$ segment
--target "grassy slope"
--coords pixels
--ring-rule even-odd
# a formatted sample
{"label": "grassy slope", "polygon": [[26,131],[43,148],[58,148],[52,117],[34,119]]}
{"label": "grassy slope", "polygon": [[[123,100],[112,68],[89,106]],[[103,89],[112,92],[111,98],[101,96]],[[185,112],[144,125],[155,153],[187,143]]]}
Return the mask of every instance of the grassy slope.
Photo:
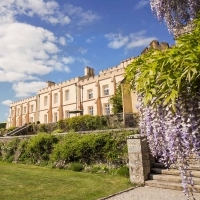
{"label": "grassy slope", "polygon": [[15,164],[0,162],[0,199],[5,200],[71,200],[95,200],[102,197],[107,196],[114,193],[128,188],[132,186],[129,182],[127,178],[117,176],[105,175],[101,174],[101,175],[69,171],[65,170],[59,170],[42,167],[33,166],[29,165]]}

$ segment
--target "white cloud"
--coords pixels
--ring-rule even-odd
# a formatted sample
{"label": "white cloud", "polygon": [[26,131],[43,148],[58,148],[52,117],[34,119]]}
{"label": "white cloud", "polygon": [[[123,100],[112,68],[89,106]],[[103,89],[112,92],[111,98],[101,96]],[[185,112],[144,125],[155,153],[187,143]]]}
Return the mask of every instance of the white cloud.
{"label": "white cloud", "polygon": [[10,104],[14,101],[7,99],[9,100],[5,100],[1,102],[3,105],[10,106]]}
{"label": "white cloud", "polygon": [[69,64],[74,63],[75,59],[74,58],[70,56],[71,57],[63,57],[62,61],[63,61],[64,64]]}
{"label": "white cloud", "polygon": [[67,42],[73,42],[74,38],[69,34],[66,34],[67,40]]}
{"label": "white cloud", "polygon": [[95,36],[93,36],[89,38],[86,40],[86,43],[91,43],[95,40]]}
{"label": "white cloud", "polygon": [[76,58],[77,61],[84,64],[86,66],[91,66],[90,63],[87,59],[83,58]]}
{"label": "white cloud", "polygon": [[156,37],[149,37],[145,36],[146,31],[144,30],[134,33],[132,33],[126,36],[124,36],[121,34],[110,33],[105,35],[105,38],[108,39],[109,43],[108,42],[108,47],[114,49],[118,49],[123,47],[127,50],[129,50],[138,47],[148,46],[151,41],[157,39]]}
{"label": "white cloud", "polygon": [[30,17],[34,16],[35,15],[39,16],[42,20],[44,20],[53,24],[59,24],[57,23],[64,24],[69,24],[71,21],[69,17],[62,12],[60,10],[59,4],[54,0],[49,1],[41,0],[1,0],[0,3],[0,23],[6,23],[15,21],[16,16],[19,15],[26,15]]}
{"label": "white cloud", "polygon": [[64,69],[67,73],[71,72],[70,68],[66,66]]}
{"label": "white cloud", "polygon": [[110,42],[108,43],[108,47],[114,49],[118,49],[124,46],[128,43],[129,38],[127,36],[123,36],[120,34],[108,33],[110,34],[106,34],[105,36]]}
{"label": "white cloud", "polygon": [[140,9],[144,7],[148,4],[150,4],[149,0],[141,0],[136,4],[135,8],[136,10]]}
{"label": "white cloud", "polygon": [[87,49],[85,49],[82,47],[80,47],[79,50],[80,53],[83,54],[87,53]]}
{"label": "white cloud", "polygon": [[38,75],[44,75],[49,73],[54,70],[64,70],[64,64],[61,57],[57,55],[60,55],[60,51],[57,45],[58,42],[63,45],[67,44],[64,37],[57,38],[52,32],[47,30],[40,27],[35,27],[31,25],[16,22],[8,24],[1,24],[0,27],[0,77],[1,77],[0,82],[12,82],[22,80],[35,80]]}
{"label": "white cloud", "polygon": [[127,44],[126,49],[132,49],[136,47],[148,46],[149,44],[152,40],[156,40],[158,38],[154,37],[145,37],[146,30],[145,32],[144,30],[136,33],[134,33],[130,34],[130,42]]}
{"label": "white cloud", "polygon": [[66,41],[64,37],[60,37],[59,39],[59,43],[64,46],[65,44],[66,46]]}
{"label": "white cloud", "polygon": [[12,88],[16,93],[15,97],[25,97],[35,95],[38,91],[39,90],[45,87],[46,87],[46,82],[37,81],[34,81],[30,82],[20,82],[13,84]]}
{"label": "white cloud", "polygon": [[68,3],[65,7],[65,9],[69,16],[77,21],[77,24],[81,26],[83,25],[87,25],[92,23],[100,19],[101,17],[97,14],[90,10],[84,11],[81,7],[77,7],[73,5]]}

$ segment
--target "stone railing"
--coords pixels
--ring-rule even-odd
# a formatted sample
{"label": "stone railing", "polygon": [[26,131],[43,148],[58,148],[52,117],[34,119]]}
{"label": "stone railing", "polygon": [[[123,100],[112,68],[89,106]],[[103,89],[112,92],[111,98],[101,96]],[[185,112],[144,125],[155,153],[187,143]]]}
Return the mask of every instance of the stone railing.
{"label": "stone railing", "polygon": [[127,141],[128,150],[129,164],[130,181],[133,183],[142,184],[142,186],[147,179],[148,181],[148,175],[150,172],[151,165],[153,164],[154,160],[150,153],[149,147],[146,139],[140,135],[139,134],[135,134],[135,135],[128,136]]}

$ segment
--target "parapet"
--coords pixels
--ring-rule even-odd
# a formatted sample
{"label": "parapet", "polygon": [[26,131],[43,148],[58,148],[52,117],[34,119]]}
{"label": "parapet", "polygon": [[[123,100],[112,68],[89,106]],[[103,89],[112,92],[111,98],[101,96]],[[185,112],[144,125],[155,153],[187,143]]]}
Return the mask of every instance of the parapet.
{"label": "parapet", "polygon": [[10,107],[15,106],[20,104],[27,103],[31,101],[33,101],[37,99],[37,96],[33,96],[25,99],[23,99],[19,101],[14,102],[10,104]]}
{"label": "parapet", "polygon": [[159,43],[157,40],[153,40],[149,45],[149,47],[147,47],[140,53],[143,54],[147,53],[150,49],[154,49],[161,50],[161,51],[169,48],[169,44],[167,42],[163,42]]}

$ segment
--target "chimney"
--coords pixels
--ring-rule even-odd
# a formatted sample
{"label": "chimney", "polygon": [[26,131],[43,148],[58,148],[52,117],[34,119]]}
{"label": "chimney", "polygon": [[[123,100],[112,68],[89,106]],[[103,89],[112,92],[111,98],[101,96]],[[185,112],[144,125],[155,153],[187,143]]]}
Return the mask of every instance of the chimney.
{"label": "chimney", "polygon": [[87,66],[86,68],[85,66],[84,72],[84,76],[86,76],[90,77],[96,75],[94,73],[94,69]]}
{"label": "chimney", "polygon": [[45,82],[47,83],[47,87],[52,87],[50,86],[55,85],[55,82],[49,81]]}

